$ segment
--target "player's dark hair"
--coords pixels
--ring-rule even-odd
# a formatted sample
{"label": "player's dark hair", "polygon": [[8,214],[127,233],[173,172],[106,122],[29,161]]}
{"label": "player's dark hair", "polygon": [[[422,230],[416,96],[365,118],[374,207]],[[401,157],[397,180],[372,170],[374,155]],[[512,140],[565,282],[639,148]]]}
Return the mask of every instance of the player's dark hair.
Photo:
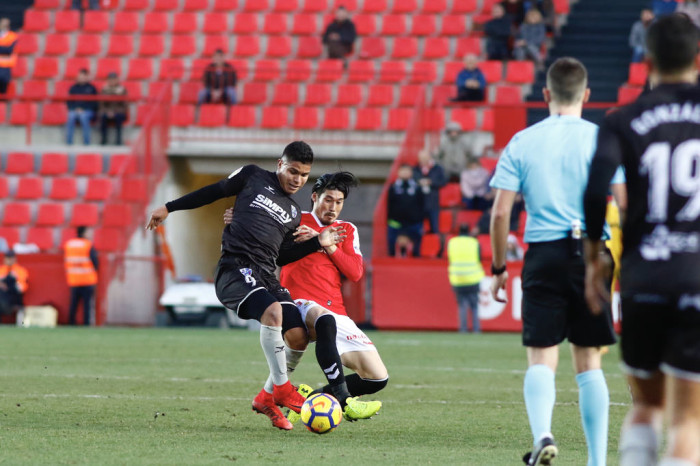
{"label": "player's dark hair", "polygon": [[309,164],[309,165],[313,163],[313,152],[311,147],[306,143],[302,141],[294,141],[286,146],[282,155],[285,156],[289,162],[299,162],[303,164]]}
{"label": "player's dark hair", "polygon": [[314,184],[311,192],[318,194],[319,195],[328,190],[336,190],[342,192],[345,199],[347,199],[350,188],[358,185],[358,180],[352,173],[345,171],[325,174],[318,178]]}
{"label": "player's dark hair", "polygon": [[563,57],[556,60],[549,68],[547,72],[546,83],[547,88],[551,92],[552,98],[556,103],[564,105],[569,105],[577,103],[582,98],[587,86],[587,71],[585,67],[579,60],[569,57]]}
{"label": "player's dark hair", "polygon": [[698,43],[699,37],[698,30],[688,16],[684,14],[675,13],[663,17],[652,23],[647,32],[646,43],[649,57],[657,70],[661,73],[674,73],[684,71],[694,65],[698,50]]}
{"label": "player's dark hair", "polygon": [[78,226],[76,230],[77,236],[79,238],[83,238],[85,237],[85,233],[87,229],[87,227],[85,226]]}

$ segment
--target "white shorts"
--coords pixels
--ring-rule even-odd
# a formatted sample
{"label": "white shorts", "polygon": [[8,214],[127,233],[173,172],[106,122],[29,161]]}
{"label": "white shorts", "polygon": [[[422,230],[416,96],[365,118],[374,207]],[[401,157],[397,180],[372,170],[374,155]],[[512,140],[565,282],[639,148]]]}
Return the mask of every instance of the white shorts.
{"label": "white shorts", "polygon": [[309,310],[314,306],[318,306],[326,310],[335,318],[337,329],[336,346],[340,355],[348,352],[359,351],[376,351],[375,346],[363,331],[359,329],[352,319],[347,316],[336,314],[313,301],[297,299],[295,303],[300,313],[305,325],[306,325],[306,316]]}

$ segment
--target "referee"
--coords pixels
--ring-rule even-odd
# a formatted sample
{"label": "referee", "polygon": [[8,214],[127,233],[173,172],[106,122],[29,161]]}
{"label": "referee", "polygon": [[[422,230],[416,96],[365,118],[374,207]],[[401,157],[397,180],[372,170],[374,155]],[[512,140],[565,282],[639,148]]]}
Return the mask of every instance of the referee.
{"label": "referee", "polygon": [[[527,348],[528,368],[524,381],[524,396],[535,448],[522,459],[529,465],[547,464],[559,453],[551,432],[551,421],[555,398],[555,373],[558,363],[559,345],[565,338],[569,340],[575,365],[581,415],[588,448],[588,466],[606,465],[609,398],[607,385],[601,367],[601,356],[599,348],[615,342],[610,309],[598,316],[592,316],[584,301],[584,266],[581,250],[582,227],[584,220],[582,200],[596,143],[597,126],[581,118],[583,103],[588,100],[587,71],[581,62],[572,58],[560,58],[549,67],[543,94],[551,112],[548,118],[516,134],[504,150],[491,183],[496,192],[490,229],[493,253],[491,292],[496,300],[502,302],[507,299],[498,292],[505,292],[507,279],[505,255],[512,207],[517,194],[522,192],[528,214],[524,240],[529,243],[522,274],[523,298],[522,307],[523,329],[523,345]],[[621,169],[612,183],[624,183]]]}

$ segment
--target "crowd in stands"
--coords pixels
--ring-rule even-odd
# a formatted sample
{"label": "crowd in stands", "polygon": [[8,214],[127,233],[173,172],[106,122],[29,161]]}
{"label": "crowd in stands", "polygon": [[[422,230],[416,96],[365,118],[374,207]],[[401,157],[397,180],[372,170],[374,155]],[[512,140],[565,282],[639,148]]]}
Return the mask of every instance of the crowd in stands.
{"label": "crowd in stands", "polygon": [[685,0],[681,3],[676,0],[653,0],[648,7],[641,10],[640,17],[632,26],[629,37],[629,45],[632,50],[631,63],[641,63],[644,59],[646,48],[646,34],[649,27],[655,19],[673,13],[681,13],[686,15],[692,20],[696,27],[700,29],[700,2],[697,0]]}

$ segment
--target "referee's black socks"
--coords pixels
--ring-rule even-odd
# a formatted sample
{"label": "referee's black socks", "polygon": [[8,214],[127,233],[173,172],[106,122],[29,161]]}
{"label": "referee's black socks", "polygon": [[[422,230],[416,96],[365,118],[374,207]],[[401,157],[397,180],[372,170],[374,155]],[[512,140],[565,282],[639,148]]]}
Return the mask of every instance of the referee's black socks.
{"label": "referee's black socks", "polygon": [[346,400],[350,395],[347,387],[340,356],[337,349],[336,342],[337,329],[335,318],[331,315],[326,314],[319,317],[316,321],[314,325],[316,333],[316,346],[315,350],[317,360],[329,384],[329,392],[340,402],[343,409],[346,404]]}

